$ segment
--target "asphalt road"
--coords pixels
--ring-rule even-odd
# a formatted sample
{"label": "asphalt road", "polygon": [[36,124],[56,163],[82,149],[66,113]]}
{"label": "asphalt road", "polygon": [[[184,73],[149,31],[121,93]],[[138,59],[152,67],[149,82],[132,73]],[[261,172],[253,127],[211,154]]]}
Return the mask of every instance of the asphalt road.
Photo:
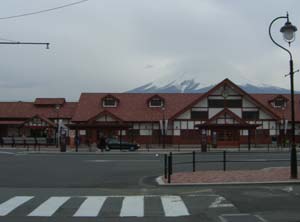
{"label": "asphalt road", "polygon": [[[198,221],[218,222],[251,221],[300,221],[300,185],[295,184],[273,185],[200,186],[161,187],[157,185],[154,180],[158,175],[163,175],[163,155],[134,153],[126,152],[90,155],[76,154],[33,154],[6,152],[0,150],[0,222],[67,221],[77,222],[88,221],[143,221],[147,222],[158,221]],[[289,153],[273,154],[258,153],[254,154],[241,153],[235,156],[228,156],[228,160],[279,160],[272,162],[267,162],[268,166],[288,165],[290,163],[281,161],[289,158]],[[197,157],[197,169],[222,169],[222,163],[200,163],[200,161],[217,161],[221,156],[206,154]],[[266,162],[232,162],[227,166],[232,169],[239,168],[249,169],[266,167]],[[192,156],[186,155],[181,157],[174,155],[174,162],[188,162]],[[191,170],[191,165],[178,164],[174,169],[178,170]]]}

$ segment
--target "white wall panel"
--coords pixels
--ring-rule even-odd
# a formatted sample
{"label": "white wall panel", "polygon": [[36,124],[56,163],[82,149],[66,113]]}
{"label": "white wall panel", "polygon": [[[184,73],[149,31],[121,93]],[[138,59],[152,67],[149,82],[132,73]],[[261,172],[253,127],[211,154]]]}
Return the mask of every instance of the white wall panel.
{"label": "white wall panel", "polygon": [[174,136],[180,136],[181,135],[180,130],[174,130]]}
{"label": "white wall panel", "polygon": [[180,129],[181,125],[180,127],[180,121],[174,121],[173,125],[174,127],[172,128],[176,129]]}
{"label": "white wall panel", "polygon": [[152,130],[148,130],[142,129],[140,131],[140,135],[143,136],[148,136],[152,135]]}
{"label": "white wall panel", "polygon": [[222,110],[224,109],[221,108],[213,108],[209,109],[209,119],[216,115],[218,113]]}
{"label": "white wall panel", "polygon": [[256,105],[255,105],[248,100],[244,98],[243,99],[243,107],[256,107]]}
{"label": "white wall panel", "polygon": [[189,110],[187,111],[176,118],[177,119],[190,119],[191,117],[191,111]]}
{"label": "white wall panel", "polygon": [[242,112],[240,108],[230,108],[230,112],[231,111],[241,118],[242,116]]}
{"label": "white wall panel", "polygon": [[188,129],[194,129],[194,122],[192,121],[188,121]]}
{"label": "white wall panel", "polygon": [[188,125],[187,127],[187,121],[181,121],[181,129],[187,129]]}
{"label": "white wall panel", "polygon": [[260,109],[259,114],[260,119],[272,119],[272,117],[268,114],[264,112],[261,110]]}
{"label": "white wall panel", "polygon": [[198,102],[195,106],[196,107],[207,107],[208,105],[207,98],[204,99]]}

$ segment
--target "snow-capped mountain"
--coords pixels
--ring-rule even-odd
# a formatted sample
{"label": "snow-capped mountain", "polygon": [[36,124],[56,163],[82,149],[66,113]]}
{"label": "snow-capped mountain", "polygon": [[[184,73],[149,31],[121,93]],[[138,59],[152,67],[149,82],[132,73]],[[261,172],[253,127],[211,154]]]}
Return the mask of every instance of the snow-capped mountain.
{"label": "snow-capped mountain", "polygon": [[[226,77],[221,78],[217,81],[213,83],[208,83],[205,79],[201,80],[195,76],[183,74],[179,76],[167,76],[133,89],[127,92],[134,93],[202,93],[206,92],[219,82],[226,78]],[[234,78],[230,77],[229,79],[239,86],[244,90],[249,93],[270,93],[287,94],[291,93],[289,89],[282,88],[265,84],[262,84],[255,81],[252,81],[241,76],[238,76],[238,78]]]}

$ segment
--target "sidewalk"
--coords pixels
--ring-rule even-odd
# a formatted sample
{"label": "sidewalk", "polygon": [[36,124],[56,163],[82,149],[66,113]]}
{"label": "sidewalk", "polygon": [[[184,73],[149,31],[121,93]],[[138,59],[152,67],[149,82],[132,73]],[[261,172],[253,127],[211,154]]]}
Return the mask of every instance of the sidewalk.
{"label": "sidewalk", "polygon": [[[300,183],[300,179],[290,179],[290,167],[272,167],[259,170],[245,170],[221,171],[208,171],[186,172],[176,173],[172,174],[171,179],[171,184],[168,184],[167,179],[164,179],[162,175],[158,180],[160,185],[212,185],[231,184],[252,184],[275,183]],[[300,167],[298,167],[298,176],[300,171]]]}
{"label": "sidewalk", "polygon": [[[197,152],[201,152],[201,147],[196,147],[190,146],[192,147],[168,147],[164,148],[160,147],[153,147],[149,148],[143,147],[135,151],[129,153],[171,153],[169,152],[178,153],[182,153],[195,151]],[[7,146],[5,147],[0,147],[0,151],[3,150],[10,150],[21,151],[31,153],[60,153],[60,148],[55,146],[41,147],[35,147],[37,148],[32,147],[26,148],[28,147],[20,147],[22,146],[14,147]],[[75,148],[67,147],[66,153],[110,153],[120,152],[120,150],[115,150],[100,152],[102,151],[95,147],[88,147],[79,147],[77,152]],[[254,147],[250,149],[250,152],[279,152],[283,151],[287,152],[291,149],[288,148],[274,147]],[[235,152],[249,152],[248,148],[244,147],[242,148],[210,148],[206,151],[211,152],[220,152],[224,151]],[[297,150],[300,151],[300,148],[297,147]],[[123,153],[127,151],[121,151]]]}

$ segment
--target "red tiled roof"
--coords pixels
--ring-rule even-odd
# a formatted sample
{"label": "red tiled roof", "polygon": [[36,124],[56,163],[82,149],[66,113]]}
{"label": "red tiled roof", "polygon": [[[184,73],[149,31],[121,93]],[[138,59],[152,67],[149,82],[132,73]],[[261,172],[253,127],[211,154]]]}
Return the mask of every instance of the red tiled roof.
{"label": "red tiled roof", "polygon": [[[288,99],[287,103],[287,107],[285,109],[277,108],[272,107],[272,106],[269,102],[278,96],[278,94],[251,94],[252,98],[253,97],[265,106],[272,110],[275,113],[282,119],[289,119],[287,120],[291,121],[291,102],[290,95],[284,95],[284,97]],[[295,121],[299,121],[300,123],[300,94],[296,94],[295,97]]]}
{"label": "red tiled roof", "polygon": [[[165,100],[165,118],[169,119],[181,113],[197,101],[201,100],[204,94],[183,94],[179,93],[169,94],[165,93],[153,94],[143,93],[145,94],[123,93],[119,93],[109,94],[119,99],[120,102],[116,108],[103,108],[101,101],[108,94],[104,93],[82,93],[74,116],[72,120],[78,122],[85,122],[96,116],[106,110],[124,121],[135,121],[139,122],[156,121],[162,119],[163,113],[162,108],[149,108],[147,102],[152,96],[158,95]],[[278,94],[246,94],[254,100],[258,106],[264,106],[263,109],[268,111],[273,114],[277,118],[287,118],[291,121],[290,114],[290,102],[288,102],[288,107],[284,110],[272,107],[269,101],[278,96]],[[296,121],[300,121],[300,94],[295,95]],[[285,96],[289,99],[289,94]]]}
{"label": "red tiled roof", "polygon": [[34,104],[37,105],[62,105],[66,102],[65,99],[66,98],[36,98]]}
{"label": "red tiled roof", "polygon": [[[57,111],[54,106],[37,106],[31,102],[0,102],[0,119],[4,120],[11,119],[26,119],[31,118],[36,115],[42,116],[50,119],[61,118],[72,118],[73,121],[82,122],[88,121],[105,111],[124,121],[133,122],[138,122],[157,121],[163,118],[163,112],[161,108],[149,108],[147,102],[153,96],[158,95],[165,100],[165,118],[169,119],[189,108],[197,101],[201,100],[205,94],[198,94],[164,93],[154,94],[114,93],[110,94],[104,93],[82,93],[79,102],[67,102],[63,104],[61,108]],[[272,107],[269,101],[277,97],[280,94],[247,94],[257,101],[257,105],[266,107],[262,110],[269,110],[281,119],[286,119],[291,120],[290,97],[289,95],[283,95],[288,99],[287,106],[284,110]],[[112,95],[120,101],[117,108],[102,108],[102,99],[108,95]],[[300,93],[295,96],[295,116],[296,121],[300,122]]]}
{"label": "red tiled roof", "polygon": [[108,94],[104,93],[82,93],[74,116],[72,121],[82,122],[87,121],[105,110],[111,113],[117,117],[125,121],[141,121],[145,122],[150,121],[157,121],[163,118],[163,112],[161,108],[152,108],[148,107],[147,100],[155,95],[158,95],[165,100],[165,118],[169,118],[187,106],[202,94],[171,94],[173,93],[165,94],[151,94],[146,93],[142,94],[128,93],[115,93],[109,94],[117,98],[120,102],[116,108],[104,108],[101,103],[102,99]]}
{"label": "red tiled roof", "polygon": [[48,106],[44,107],[36,106],[31,102],[0,102],[0,118],[18,118],[25,119],[30,118],[36,115],[45,116],[43,117],[50,118],[55,118],[59,115],[60,118],[69,118],[71,119],[74,114],[76,107],[77,103],[75,102],[67,102],[57,111],[54,107]]}

